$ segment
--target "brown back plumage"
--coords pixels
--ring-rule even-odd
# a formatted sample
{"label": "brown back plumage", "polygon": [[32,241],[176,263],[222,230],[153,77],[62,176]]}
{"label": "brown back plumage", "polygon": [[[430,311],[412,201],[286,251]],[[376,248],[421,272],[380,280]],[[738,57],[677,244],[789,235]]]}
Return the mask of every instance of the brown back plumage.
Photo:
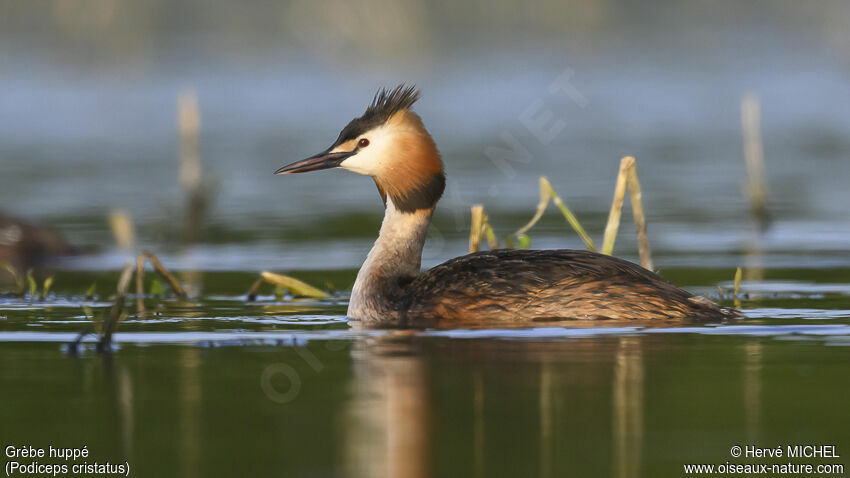
{"label": "brown back plumage", "polygon": [[628,261],[588,251],[568,250],[495,250],[471,254],[453,259],[422,274],[406,288],[404,323],[410,326],[437,325],[445,321],[457,323],[474,319],[485,321],[534,321],[564,319],[652,320],[662,319],[685,320],[717,320],[740,316],[737,312],[693,295],[673,285],[656,274]]}

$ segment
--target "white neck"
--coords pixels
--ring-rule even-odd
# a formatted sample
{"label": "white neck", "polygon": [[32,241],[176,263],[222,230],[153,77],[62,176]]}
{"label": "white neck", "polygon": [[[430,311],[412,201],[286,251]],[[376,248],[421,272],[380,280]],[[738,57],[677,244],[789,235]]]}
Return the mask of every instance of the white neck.
{"label": "white neck", "polygon": [[396,209],[390,198],[387,198],[386,209],[379,236],[358,273],[352,292],[348,309],[348,318],[365,322],[388,322],[394,320],[400,311],[398,307],[399,293],[405,283],[419,275],[421,263],[421,256],[433,210],[418,210],[412,213],[404,213]]}

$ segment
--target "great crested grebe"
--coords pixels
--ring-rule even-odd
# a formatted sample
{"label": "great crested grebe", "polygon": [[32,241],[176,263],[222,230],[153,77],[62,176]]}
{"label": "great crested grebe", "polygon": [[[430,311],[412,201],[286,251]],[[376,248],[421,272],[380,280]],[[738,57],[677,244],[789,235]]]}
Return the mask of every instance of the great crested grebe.
{"label": "great crested grebe", "polygon": [[717,320],[739,316],[738,312],[693,295],[673,285],[658,275],[628,261],[590,251],[574,250],[494,250],[474,253],[452,259],[425,272],[420,271],[421,255],[434,209],[444,190],[445,176],[439,151],[420,118],[411,108],[420,95],[415,88],[401,85],[391,90],[380,90],[362,116],[351,121],[328,149],[307,159],[281,167],[275,174],[291,174],[338,167],[372,177],[385,204],[385,214],[378,238],[358,273],[349,302],[348,317],[369,326],[417,327],[468,321],[538,321],[564,319],[668,319]]}
{"label": "great crested grebe", "polygon": [[[0,211],[0,264],[8,264],[15,270],[22,272],[34,267],[44,266],[64,256],[68,256],[79,252],[59,235],[49,229],[32,224],[23,219],[7,215]],[[14,278],[12,272],[0,267],[0,284],[11,282]]]}

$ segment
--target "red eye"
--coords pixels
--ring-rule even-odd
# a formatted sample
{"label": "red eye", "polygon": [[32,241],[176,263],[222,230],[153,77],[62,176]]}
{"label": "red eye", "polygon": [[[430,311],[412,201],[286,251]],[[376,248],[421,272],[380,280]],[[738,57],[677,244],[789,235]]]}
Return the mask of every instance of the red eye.
{"label": "red eye", "polygon": [[364,138],[361,138],[358,143],[358,147],[362,148],[367,147],[370,143],[368,139]]}

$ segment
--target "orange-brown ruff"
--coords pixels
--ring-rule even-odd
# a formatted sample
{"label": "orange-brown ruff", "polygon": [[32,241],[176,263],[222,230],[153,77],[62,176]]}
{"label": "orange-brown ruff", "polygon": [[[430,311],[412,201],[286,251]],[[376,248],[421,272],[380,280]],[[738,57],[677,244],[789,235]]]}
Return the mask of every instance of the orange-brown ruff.
{"label": "orange-brown ruff", "polygon": [[419,95],[414,88],[400,86],[392,90],[381,90],[362,116],[351,121],[328,149],[312,157],[280,168],[276,174],[289,174],[339,167],[373,177],[385,204],[385,214],[379,236],[359,272],[349,302],[348,317],[369,326],[410,327],[449,326],[453,323],[520,322],[566,319],[621,320],[675,320],[714,321],[741,316],[735,309],[726,308],[676,287],[656,274],[628,261],[588,251],[566,250],[498,250],[474,253],[453,259],[425,272],[420,271],[421,255],[434,208],[444,190],[445,180],[441,158],[434,142],[417,115],[409,110]]}

